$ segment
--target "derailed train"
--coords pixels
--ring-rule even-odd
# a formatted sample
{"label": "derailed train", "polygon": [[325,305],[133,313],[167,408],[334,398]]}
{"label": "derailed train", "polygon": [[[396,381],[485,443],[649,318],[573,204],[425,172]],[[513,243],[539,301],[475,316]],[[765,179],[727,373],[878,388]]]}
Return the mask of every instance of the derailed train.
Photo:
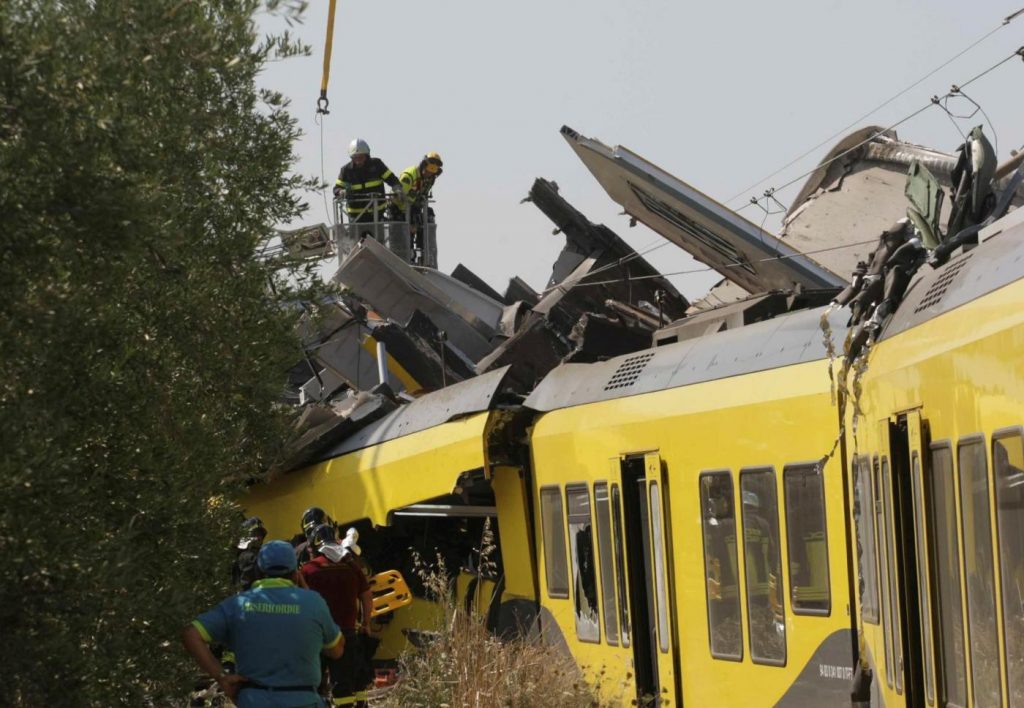
{"label": "derailed train", "polygon": [[[525,400],[506,394],[502,369],[424,396],[337,445],[320,463],[251,489],[244,506],[264,519],[272,536],[290,537],[304,508],[319,504],[337,521],[361,528],[364,555],[375,569],[397,568],[414,581],[412,549],[429,562],[439,555],[458,575],[458,595],[499,634],[526,633],[565,648],[608,703],[630,704],[647,696],[665,705],[827,705],[848,702],[855,686],[873,705],[1024,705],[1024,365],[1024,224],[1017,211],[988,227],[980,244],[937,269],[921,268],[871,350],[864,371],[835,387],[824,328],[837,344],[845,340],[848,312],[811,309],[593,364],[566,364],[549,373]],[[432,605],[422,600],[396,612],[389,624],[375,628],[384,640],[378,658],[392,659],[406,647],[408,631],[426,623]],[[482,563],[479,550],[486,527],[495,548]]]}

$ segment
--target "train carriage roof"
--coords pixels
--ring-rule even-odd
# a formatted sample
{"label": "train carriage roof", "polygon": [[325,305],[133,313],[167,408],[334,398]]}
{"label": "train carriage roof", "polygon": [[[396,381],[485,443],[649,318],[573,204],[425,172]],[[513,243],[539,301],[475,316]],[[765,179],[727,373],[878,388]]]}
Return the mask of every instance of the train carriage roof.
{"label": "train carriage roof", "polygon": [[[526,400],[525,406],[541,412],[662,390],[822,359],[827,356],[824,334],[820,322],[825,307],[800,311],[735,329],[666,345],[593,364],[565,364],[551,371]],[[840,350],[845,335],[848,310],[831,313],[829,320],[833,341]]]}
{"label": "train carriage roof", "polygon": [[347,438],[325,452],[320,459],[332,458],[418,432],[473,414],[489,410],[500,392],[510,367],[507,366],[446,387],[425,395],[399,408],[390,414]]}
{"label": "train carriage roof", "polygon": [[[564,364],[549,373],[526,400],[526,407],[541,412],[658,391],[823,359],[827,356],[825,337],[820,321],[826,307],[789,313],[772,319],[591,364]],[[896,313],[887,324],[879,341],[884,341],[1024,277],[1024,209],[1014,211],[982,231],[980,246],[957,256],[936,270],[925,264],[918,271]],[[846,308],[831,312],[829,319],[832,343],[841,357],[850,311]]]}

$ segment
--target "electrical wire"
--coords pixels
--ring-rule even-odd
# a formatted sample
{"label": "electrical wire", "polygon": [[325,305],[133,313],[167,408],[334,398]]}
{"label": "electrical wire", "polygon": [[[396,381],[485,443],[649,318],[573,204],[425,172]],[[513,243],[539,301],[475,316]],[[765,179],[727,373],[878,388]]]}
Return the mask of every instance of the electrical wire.
{"label": "electrical wire", "polygon": [[904,95],[983,42],[1024,13],[1024,7],[1003,19],[1000,24],[980,37],[953,56],[926,74],[831,135],[768,175],[757,181],[726,200],[726,204],[734,201],[779,174],[817,150],[844,134],[864,120]]}
{"label": "electrical wire", "polygon": [[[719,268],[705,267],[667,273],[633,277],[631,280],[642,280],[707,272],[719,272],[726,269],[745,266],[749,263],[762,263],[787,260],[793,258],[877,243],[877,238],[863,241],[785,255],[768,257],[745,263],[728,264]],[[576,282],[570,287],[577,287],[616,284],[621,282],[621,279],[589,282]]]}
{"label": "electrical wire", "polygon": [[773,194],[782,191],[807,177],[816,171],[846,156],[880,136],[907,122],[935,105],[939,105],[942,99],[954,96],[960,93],[962,88],[967,86],[990,73],[1012,59],[1019,57],[1024,58],[1024,46],[1013,53],[961,84],[952,86],[951,90],[941,97],[933,96],[929,103],[885,128],[878,131],[862,141],[827,160],[823,161],[811,169],[801,174],[781,185],[771,190]]}
{"label": "electrical wire", "polygon": [[583,279],[611,269],[623,266],[631,261],[653,252],[668,245],[673,242],[659,238],[659,242],[650,243],[650,247],[640,251],[635,251],[613,262],[585,274],[579,279],[569,283],[561,282],[547,288],[538,294],[542,297],[560,288],[564,285],[569,288],[573,287]]}

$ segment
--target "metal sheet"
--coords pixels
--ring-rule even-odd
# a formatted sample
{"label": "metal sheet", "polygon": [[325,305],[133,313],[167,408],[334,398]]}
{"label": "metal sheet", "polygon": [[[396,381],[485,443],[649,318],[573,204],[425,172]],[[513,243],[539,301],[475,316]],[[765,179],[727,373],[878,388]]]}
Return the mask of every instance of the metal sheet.
{"label": "metal sheet", "polygon": [[791,289],[796,283],[806,288],[843,287],[846,281],[817,262],[696,189],[621,146],[612,148],[563,126],[562,135],[610,196],[635,218],[750,292],[778,289]]}
{"label": "metal sheet", "polygon": [[509,367],[505,367],[425,395],[400,408],[381,420],[367,427],[330,449],[321,459],[327,459],[434,427],[460,417],[489,410],[496,396],[502,389]]}
{"label": "metal sheet", "polygon": [[494,299],[454,277],[431,268],[415,268],[415,270],[446,296],[451,303],[456,303],[470,312],[487,325],[489,331],[497,330],[502,315],[504,304],[498,299]]}
{"label": "metal sheet", "polygon": [[[490,340],[495,334],[501,314],[500,306],[492,323],[485,322],[470,308],[446,291],[439,288],[430,280],[372,239],[367,239],[342,263],[334,279],[352,290],[356,295],[372,305],[376,311],[388,318],[403,324],[409,321],[418,308],[439,328],[445,331],[451,343],[475,362],[487,355],[492,349]],[[474,291],[459,283],[468,292]]]}
{"label": "metal sheet", "polygon": [[[797,312],[743,327],[623,356],[596,364],[565,364],[551,371],[525,401],[525,406],[541,412],[673,388],[822,359],[827,355],[820,323],[823,307]],[[829,317],[833,341],[839,349],[845,336],[848,311],[835,311]],[[622,377],[630,369],[639,370],[635,377]]]}

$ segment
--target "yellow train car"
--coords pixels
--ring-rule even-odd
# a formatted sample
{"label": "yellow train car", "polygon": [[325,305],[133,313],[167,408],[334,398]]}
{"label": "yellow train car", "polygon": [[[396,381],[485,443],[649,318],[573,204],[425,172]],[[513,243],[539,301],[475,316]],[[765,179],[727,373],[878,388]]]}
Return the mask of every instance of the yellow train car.
{"label": "yellow train car", "polygon": [[[271,538],[290,538],[299,530],[302,512],[310,506],[321,506],[341,528],[356,526],[363,557],[373,571],[400,570],[417,598],[371,628],[382,642],[374,659],[387,663],[412,646],[417,631],[437,626],[437,605],[431,601],[419,577],[421,568],[442,562],[457,581],[461,601],[488,615],[488,623],[498,634],[534,624],[535,586],[525,483],[516,459],[518,448],[507,443],[507,439],[521,434],[516,412],[501,407],[507,368],[432,393],[404,406],[337,445],[317,464],[285,475],[269,484],[254,485],[242,502],[248,513],[262,518]],[[496,538],[496,554],[481,564],[478,553],[486,529]],[[516,572],[505,574],[506,564]]]}
{"label": "yellow train car", "polygon": [[[504,397],[504,369],[426,395],[337,445],[322,462],[252,489],[244,506],[264,519],[272,536],[290,538],[305,507],[320,505],[339,523],[360,528],[366,558],[376,570],[396,568],[415,582],[414,551],[429,562],[439,555],[457,575],[458,599],[481,614],[495,633],[535,635],[571,654],[607,705],[778,706],[839,705],[855,700],[880,706],[1024,706],[1024,384],[1024,228],[1012,214],[977,247],[936,270],[922,269],[871,351],[843,426],[833,393],[819,310],[810,310],[593,364],[566,364],[549,373],[522,405]],[[377,658],[392,660],[409,647],[408,638],[433,622],[437,608],[421,597],[375,629],[385,642]],[[478,555],[485,528],[497,548],[484,569]],[[828,320],[836,342],[843,340],[845,313],[835,312]]]}
{"label": "yellow train car", "polygon": [[851,604],[850,561],[847,544],[848,493],[842,455],[838,451],[840,413],[832,401],[819,311],[808,311],[596,364],[569,364],[552,371],[525,402],[540,413],[531,435],[540,601],[554,619],[558,630],[607,703],[704,706],[833,705],[848,702],[856,648]]}
{"label": "yellow train car", "polygon": [[924,267],[869,356],[859,401],[859,419],[847,447],[853,469],[850,493],[857,498],[851,523],[856,527],[857,569],[864,661],[872,676],[871,704],[890,706],[1024,706],[1024,438],[1024,307],[1024,228],[1013,214],[990,228],[996,234],[935,270]]}

